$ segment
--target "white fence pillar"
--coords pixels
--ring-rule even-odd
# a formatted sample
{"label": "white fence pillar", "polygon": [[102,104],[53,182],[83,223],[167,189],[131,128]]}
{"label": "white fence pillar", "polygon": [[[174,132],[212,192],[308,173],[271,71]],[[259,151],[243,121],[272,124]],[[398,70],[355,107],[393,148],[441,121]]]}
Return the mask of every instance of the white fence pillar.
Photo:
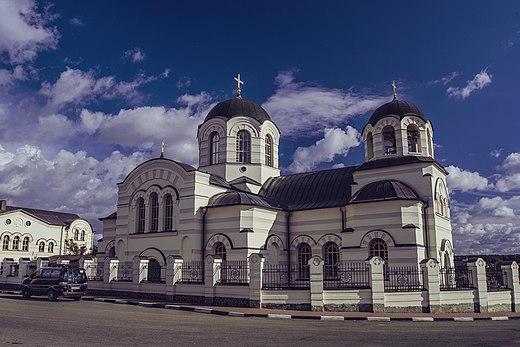
{"label": "white fence pillar", "polygon": [[135,284],[139,284],[147,281],[147,273],[148,265],[149,261],[147,257],[141,256],[135,256],[133,259],[133,263],[132,282]]}
{"label": "white fence pillar", "polygon": [[166,284],[169,285],[174,285],[182,280],[182,269],[183,259],[180,257],[171,255],[167,257],[166,272]]}
{"label": "white fence pillar", "polygon": [[430,313],[437,313],[441,312],[440,287],[439,268],[439,264],[437,260],[432,258],[428,259],[424,259],[420,264],[422,272],[423,278],[423,285],[427,290],[428,298],[428,302]]}
{"label": "white fence pillar", "polygon": [[476,311],[483,313],[488,312],[488,301],[487,290],[486,267],[486,262],[482,258],[478,258],[475,260],[467,263],[467,267],[472,273],[473,284],[476,288]]}
{"label": "white fence pillar", "polygon": [[29,264],[31,260],[30,261],[30,258],[21,257],[23,258],[19,258],[18,265],[19,263],[18,273],[18,277],[21,278],[26,277],[30,275],[30,271]]}
{"label": "white fence pillar", "polygon": [[10,258],[4,258],[3,261],[3,268],[2,277],[4,278],[11,277],[12,275],[12,266],[14,263],[14,259]]}
{"label": "white fence pillar", "polygon": [[514,261],[510,262],[505,262],[501,264],[501,269],[505,272],[507,283],[506,282],[507,287],[511,290],[512,310],[514,312],[520,312],[520,287],[519,272],[519,268],[518,264]]}
{"label": "white fence pillar", "polygon": [[44,267],[48,267],[49,261],[50,260],[46,257],[39,257],[37,260],[37,269],[43,268]]}
{"label": "white fence pillar", "polygon": [[384,294],[385,296],[384,287],[384,260],[377,256],[371,256],[365,261],[369,266],[370,271],[369,273],[369,277],[371,289],[372,301],[372,308],[373,312],[384,312]]}
{"label": "white fence pillar", "polygon": [[79,260],[79,267],[85,269],[85,273],[88,279],[96,278],[97,276],[97,272],[96,259],[92,256],[82,256]]}
{"label": "white fence pillar", "polygon": [[215,286],[220,279],[220,268],[222,261],[222,259],[211,255],[207,255],[205,261],[204,277],[205,295],[205,304],[212,304],[215,293]]}
{"label": "white fence pillar", "polygon": [[322,258],[319,256],[313,256],[308,262],[310,274],[310,285],[311,307],[311,311],[324,311],[323,296],[323,267],[324,263]]}
{"label": "white fence pillar", "polygon": [[106,282],[110,282],[117,279],[118,275],[118,271],[119,259],[114,257],[109,257],[105,258],[105,265],[104,267],[105,271],[104,275],[105,279]]}
{"label": "white fence pillar", "polygon": [[264,264],[265,260],[261,254],[254,253],[249,256],[250,271],[249,288],[249,303],[250,307],[261,308],[262,296],[262,276]]}

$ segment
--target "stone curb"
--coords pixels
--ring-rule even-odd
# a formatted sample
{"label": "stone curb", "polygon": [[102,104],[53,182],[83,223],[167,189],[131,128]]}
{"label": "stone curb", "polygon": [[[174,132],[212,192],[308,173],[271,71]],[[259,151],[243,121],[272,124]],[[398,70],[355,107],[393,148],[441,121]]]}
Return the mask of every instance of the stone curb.
{"label": "stone curb", "polygon": [[347,321],[351,320],[364,321],[384,322],[397,321],[428,322],[441,321],[448,321],[469,322],[483,320],[499,321],[520,320],[520,316],[502,316],[480,317],[444,317],[440,318],[423,316],[419,317],[392,317],[384,316],[378,317],[374,316],[360,317],[354,317],[337,315],[333,316],[303,315],[269,314],[247,313],[212,309],[204,307],[188,306],[173,304],[168,304],[117,299],[92,297],[85,297],[81,300],[121,304],[137,305],[148,308],[159,308],[192,312],[206,314],[234,317],[252,317],[274,319],[303,319],[312,320],[335,321]]}

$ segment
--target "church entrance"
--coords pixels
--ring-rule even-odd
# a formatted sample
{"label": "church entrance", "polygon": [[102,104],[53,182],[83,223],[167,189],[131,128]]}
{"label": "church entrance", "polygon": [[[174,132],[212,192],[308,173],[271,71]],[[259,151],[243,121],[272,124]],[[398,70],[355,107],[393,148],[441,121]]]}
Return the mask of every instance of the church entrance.
{"label": "church entrance", "polygon": [[148,264],[147,281],[148,282],[160,283],[162,281],[161,274],[161,268],[162,270],[160,263],[155,259],[150,259]]}

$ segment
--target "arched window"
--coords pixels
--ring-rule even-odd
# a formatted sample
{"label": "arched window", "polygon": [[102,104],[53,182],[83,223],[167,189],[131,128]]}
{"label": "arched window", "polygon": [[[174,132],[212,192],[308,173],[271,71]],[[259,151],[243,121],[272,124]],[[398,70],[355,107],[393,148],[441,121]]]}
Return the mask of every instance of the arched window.
{"label": "arched window", "polygon": [[271,136],[268,134],[265,139],[265,164],[269,166],[273,166],[273,142]]}
{"label": "arched window", "polygon": [[333,242],[326,242],[323,247],[324,271],[324,278],[333,278],[337,277],[338,272],[337,267],[339,260],[339,248],[337,244]]}
{"label": "arched window", "polygon": [[165,218],[164,223],[164,227],[166,231],[170,231],[173,230],[173,199],[171,194],[167,194],[165,198],[165,205],[164,203],[165,209],[164,214]]}
{"label": "arched window", "polygon": [[381,258],[386,262],[388,259],[388,252],[387,245],[385,241],[379,238],[375,238],[370,242],[369,247],[369,255],[372,256],[377,256]]}
{"label": "arched window", "polygon": [[449,256],[448,252],[444,252],[444,258],[443,256],[444,264],[444,268],[446,269],[451,268],[450,254]]}
{"label": "arched window", "polygon": [[111,257],[115,257],[116,253],[115,246],[113,246],[109,249],[108,256]]}
{"label": "arched window", "polygon": [[20,242],[20,238],[19,236],[15,236],[13,239],[12,245],[12,249],[15,250],[19,250]]}
{"label": "arched window", "polygon": [[29,244],[30,242],[29,237],[24,237],[22,244],[22,251],[29,251]]}
{"label": "arched window", "polygon": [[432,138],[429,128],[427,131],[427,138],[428,154],[429,156],[433,156],[432,145]]}
{"label": "arched window", "polygon": [[407,127],[408,153],[421,152],[420,143],[420,136],[419,129],[416,124],[411,124]]}
{"label": "arched window", "polygon": [[303,242],[298,245],[297,251],[298,259],[298,277],[301,279],[308,279],[310,273],[308,263],[312,256],[312,252],[311,248],[307,243]]}
{"label": "arched window", "polygon": [[383,133],[384,153],[385,155],[389,155],[396,154],[397,150],[396,149],[396,141],[394,128],[388,125],[383,128],[382,135]]}
{"label": "arched window", "polygon": [[137,233],[141,233],[145,231],[145,207],[144,200],[143,198],[139,198],[137,202]]}
{"label": "arched window", "polygon": [[158,230],[159,214],[159,208],[158,197],[157,193],[152,193],[150,199],[151,203],[150,208],[150,232],[157,232]]}
{"label": "arched window", "polygon": [[244,130],[240,130],[237,134],[236,143],[236,161],[239,163],[251,163],[251,141],[249,132]]}
{"label": "arched window", "polygon": [[74,229],[74,239],[75,241],[79,240],[79,231],[78,229]]}
{"label": "arched window", "polygon": [[371,159],[372,158],[374,154],[373,149],[373,137],[371,132],[370,131],[367,135],[367,144],[366,142],[367,148],[367,159]]}
{"label": "arched window", "polygon": [[49,253],[53,253],[54,251],[54,244],[51,242],[50,241],[47,248],[48,252]]}
{"label": "arched window", "polygon": [[45,243],[46,242],[42,241],[39,243],[39,247],[38,251],[43,253],[44,251],[45,253]]}
{"label": "arched window", "polygon": [[161,275],[162,269],[160,263],[155,259],[149,259],[148,266],[147,277],[147,281],[150,282],[159,283],[163,280]]}
{"label": "arched window", "polygon": [[215,245],[215,255],[221,257],[221,258],[223,261],[227,260],[227,256],[226,249],[225,245],[221,242],[217,242]]}
{"label": "arched window", "polygon": [[10,241],[10,237],[7,235],[5,235],[3,239],[3,244],[2,249],[4,250],[8,250],[9,248]]}
{"label": "arched window", "polygon": [[80,239],[81,241],[85,241],[85,230],[82,230],[80,235]]}
{"label": "arched window", "polygon": [[218,132],[213,132],[210,136],[210,164],[218,164],[219,160],[219,156],[220,138]]}

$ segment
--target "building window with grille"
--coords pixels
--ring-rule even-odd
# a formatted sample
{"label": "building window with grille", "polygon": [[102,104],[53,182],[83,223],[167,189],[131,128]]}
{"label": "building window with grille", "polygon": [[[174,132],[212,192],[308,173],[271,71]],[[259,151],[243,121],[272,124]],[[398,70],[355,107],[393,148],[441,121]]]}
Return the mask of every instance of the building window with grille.
{"label": "building window with grille", "polygon": [[171,194],[167,194],[165,198],[165,215],[164,213],[165,218],[164,223],[164,227],[166,231],[172,231],[173,229],[173,207],[174,209],[173,203],[173,199]]}
{"label": "building window with grille", "polygon": [[384,150],[384,155],[391,155],[396,154],[396,140],[394,128],[391,126],[385,126],[382,132],[383,136]]}
{"label": "building window with grille", "polygon": [[158,230],[159,214],[159,209],[158,196],[156,193],[152,193],[150,200],[151,202],[150,210],[150,214],[151,218],[150,219],[150,232],[157,232]]}
{"label": "building window with grille", "polygon": [[251,140],[249,132],[245,131],[246,130],[242,130],[237,133],[236,144],[236,161],[239,163],[251,163]]}
{"label": "building window with grille", "polygon": [[324,271],[324,278],[336,278],[338,274],[338,264],[340,256],[339,252],[339,248],[337,244],[333,242],[326,242],[323,247]]}
{"label": "building window with grille", "polygon": [[80,234],[80,239],[81,241],[85,241],[85,230],[82,230]]}
{"label": "building window with grille", "polygon": [[79,231],[78,229],[74,229],[74,239],[75,241],[79,240]]}
{"label": "building window with grille", "polygon": [[48,253],[53,253],[54,251],[54,244],[51,242],[49,243],[47,249],[48,247]]}
{"label": "building window with grille", "polygon": [[145,205],[144,200],[143,198],[139,198],[137,202],[137,232],[140,233],[144,232],[145,228]]}
{"label": "building window with grille", "polygon": [[7,236],[4,236],[3,240],[3,244],[2,249],[4,250],[8,250],[9,248],[10,241],[10,237],[6,235]]}
{"label": "building window with grille", "polygon": [[217,132],[213,132],[210,136],[210,164],[218,164],[219,160],[220,137]]}
{"label": "building window with grille", "polygon": [[420,147],[420,141],[419,128],[414,124],[410,124],[407,128],[408,149],[408,153],[421,152]]}
{"label": "building window with grille", "polygon": [[13,239],[12,245],[12,249],[15,250],[19,250],[20,242],[20,238],[19,236],[15,236]]}
{"label": "building window with grille", "polygon": [[44,251],[45,253],[45,243],[46,242],[42,241],[39,243],[39,247],[38,251],[43,253]]}
{"label": "building window with grille", "polygon": [[265,164],[269,166],[273,166],[273,142],[272,137],[268,134],[265,139]]}
{"label": "building window with grille", "polygon": [[22,244],[22,251],[29,251],[29,241],[30,243],[29,237],[24,237]]}
{"label": "building window with grille", "polygon": [[215,245],[215,255],[219,257],[224,261],[227,260],[227,256],[226,249],[225,245],[221,242],[217,242]]}
{"label": "building window with grille", "polygon": [[297,249],[298,261],[298,277],[301,279],[308,279],[309,277],[309,267],[308,263],[312,256],[312,252],[311,247],[306,243],[304,242],[299,244]]}
{"label": "building window with grille", "polygon": [[381,258],[386,262],[388,259],[388,252],[387,245],[385,241],[379,238],[375,238],[370,242],[369,247],[369,255],[372,256],[377,256]]}

